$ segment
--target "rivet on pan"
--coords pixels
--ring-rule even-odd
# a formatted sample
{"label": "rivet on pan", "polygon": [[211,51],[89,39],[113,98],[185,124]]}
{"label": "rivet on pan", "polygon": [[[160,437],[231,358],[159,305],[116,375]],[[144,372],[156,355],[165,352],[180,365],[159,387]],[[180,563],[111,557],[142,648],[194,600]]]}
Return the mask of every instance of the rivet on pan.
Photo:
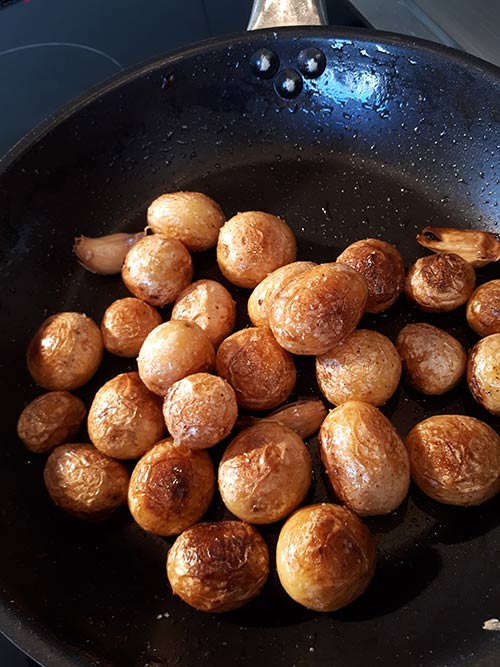
{"label": "rivet on pan", "polygon": [[299,53],[297,61],[299,70],[305,78],[317,78],[322,74],[326,66],[326,58],[322,51],[312,47],[304,49]]}
{"label": "rivet on pan", "polygon": [[275,77],[274,86],[276,91],[282,98],[291,99],[299,95],[302,89],[303,85],[302,77],[300,75],[295,69],[284,69]]}
{"label": "rivet on pan", "polygon": [[253,53],[250,59],[250,65],[254,74],[260,78],[269,79],[275,75],[279,66],[279,60],[277,54],[267,48],[261,48]]}

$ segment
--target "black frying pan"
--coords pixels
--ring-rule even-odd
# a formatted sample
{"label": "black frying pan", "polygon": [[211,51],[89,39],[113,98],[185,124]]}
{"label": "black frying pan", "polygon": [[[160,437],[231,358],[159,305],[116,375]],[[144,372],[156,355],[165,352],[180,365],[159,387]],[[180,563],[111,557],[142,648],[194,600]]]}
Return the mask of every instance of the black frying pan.
{"label": "black frying pan", "polygon": [[[407,502],[389,517],[368,520],[379,549],[377,573],[366,595],[342,611],[321,615],[302,609],[286,597],[274,575],[259,598],[240,611],[220,616],[198,613],[171,596],[163,567],[170,541],[142,533],[124,510],[102,526],[88,526],[64,516],[48,499],[42,480],[43,458],[28,454],[15,437],[16,418],[25,404],[41,392],[27,374],[23,355],[32,333],[48,314],[63,310],[81,310],[99,320],[108,302],[127,293],[118,277],[98,277],[85,272],[70,253],[74,236],[143,228],[147,204],[160,193],[180,189],[202,190],[220,202],[228,218],[239,210],[259,209],[284,216],[299,237],[299,258],[332,261],[349,242],[372,235],[397,244],[408,266],[420,253],[414,235],[425,225],[475,226],[496,232],[500,214],[500,72],[490,65],[446,48],[391,35],[312,27],[269,30],[209,41],[120,76],[61,112],[21,142],[2,164],[0,178],[2,358],[1,533],[1,626],[8,636],[43,665],[182,666],[236,664],[357,666],[361,664],[438,667],[465,665],[493,667],[500,663],[499,635],[482,629],[484,620],[500,615],[500,497],[476,509],[455,509],[433,503],[413,489]],[[401,388],[383,409],[404,436],[415,422],[433,413],[458,412],[475,415],[498,427],[498,422],[473,403],[464,384],[444,397],[427,399]],[[426,320],[445,327],[469,347],[476,339],[464,323],[464,311],[444,316],[423,316],[401,300],[387,315],[365,318],[362,324],[394,337],[406,321]],[[313,46],[326,56],[326,70],[318,79],[295,79],[303,90],[287,100],[276,92],[283,69],[296,69],[299,51]],[[89,403],[96,388],[114,373],[134,368],[136,363],[106,357],[96,378],[78,393]],[[259,78],[251,66],[252,54],[262,48],[272,49],[280,63],[277,78]],[[317,395],[311,359],[300,357],[296,397]],[[219,277],[212,252],[195,258],[197,276]],[[327,498],[316,456],[316,478],[308,502]],[[249,292],[229,287],[240,303],[240,327],[245,324],[244,304]],[[272,552],[280,526],[262,528]],[[208,518],[224,517],[220,502],[215,501]],[[496,267],[480,270],[480,281],[497,275]]]}

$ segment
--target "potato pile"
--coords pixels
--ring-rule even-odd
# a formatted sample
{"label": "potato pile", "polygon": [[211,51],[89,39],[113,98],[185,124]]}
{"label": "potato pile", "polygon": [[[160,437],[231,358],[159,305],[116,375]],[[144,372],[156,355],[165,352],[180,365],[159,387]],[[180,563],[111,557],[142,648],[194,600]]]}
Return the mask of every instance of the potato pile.
{"label": "potato pile", "polygon": [[[350,245],[333,261],[321,264],[297,258],[297,241],[285,221],[266,212],[246,211],[226,220],[220,206],[203,193],[181,192],[160,195],[147,209],[148,232],[107,248],[102,274],[119,265],[122,279],[132,296],[109,303],[99,325],[84,313],[53,313],[36,331],[27,350],[27,366],[34,381],[46,391],[25,407],[18,420],[18,437],[31,452],[48,453],[43,477],[53,503],[80,520],[100,521],[126,503],[134,520],[144,531],[175,539],[168,552],[167,575],[172,591],[196,609],[218,613],[237,609],[260,593],[271,570],[268,545],[256,526],[282,522],[275,554],[278,578],[291,599],[308,608],[329,613],[350,603],[367,589],[376,567],[376,552],[371,532],[361,518],[392,513],[407,497],[411,480],[426,494],[438,502],[464,506],[481,504],[500,491],[500,436],[480,419],[462,415],[436,415],[414,425],[408,434],[400,434],[380,409],[394,394],[402,380],[426,396],[445,394],[465,376],[473,398],[494,416],[500,413],[500,279],[476,287],[474,266],[457,252],[440,252],[418,259],[405,275],[402,256],[391,243],[365,238]],[[447,312],[466,305],[466,321],[481,338],[467,354],[460,342],[446,331],[422,321],[405,325],[394,341],[377,331],[358,327],[364,314],[384,314],[401,296],[426,313]],[[249,289],[247,308],[251,325],[235,332],[236,304],[227,286],[206,278],[193,282],[193,253],[215,248],[219,270],[230,285]],[[318,400],[285,406],[296,385],[295,355],[314,356],[318,391],[332,407],[328,413]],[[137,360],[137,369],[108,378],[87,407],[73,392],[88,382],[98,370],[104,353]],[[330,486],[328,502],[307,505],[314,474],[310,449],[316,445]],[[203,521],[217,493],[233,519]],[[317,445],[303,441],[319,430]],[[97,256],[88,269],[100,273]],[[88,438],[77,438],[85,422]],[[115,246],[122,255],[110,258]],[[99,238],[100,253],[107,242]]]}

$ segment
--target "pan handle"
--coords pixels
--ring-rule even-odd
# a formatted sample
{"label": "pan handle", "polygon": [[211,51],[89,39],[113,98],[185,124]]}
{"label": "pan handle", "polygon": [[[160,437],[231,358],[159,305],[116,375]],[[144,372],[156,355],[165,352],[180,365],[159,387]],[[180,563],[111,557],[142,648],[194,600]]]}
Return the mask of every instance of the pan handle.
{"label": "pan handle", "polygon": [[283,26],[318,25],[327,25],[328,21],[325,3],[325,0],[254,0],[252,11],[247,29],[250,30]]}

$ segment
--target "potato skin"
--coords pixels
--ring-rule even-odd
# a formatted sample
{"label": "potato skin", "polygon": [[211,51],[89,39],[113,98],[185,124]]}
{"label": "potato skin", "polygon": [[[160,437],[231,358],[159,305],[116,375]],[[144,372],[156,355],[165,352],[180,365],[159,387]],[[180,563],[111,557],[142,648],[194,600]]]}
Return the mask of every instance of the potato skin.
{"label": "potato skin", "polygon": [[389,307],[393,305],[403,290],[405,278],[403,261],[401,255],[394,245],[381,240],[369,238],[364,240],[360,240],[348,246],[337,258],[337,262],[347,265],[359,272],[365,278],[368,289],[368,296],[366,311],[374,314],[386,311]]}
{"label": "potato skin", "polygon": [[439,328],[425,323],[408,324],[401,330],[398,336],[396,345],[403,362],[406,381],[416,390],[427,395],[442,395],[458,384],[465,371],[467,360],[467,356],[461,344],[451,335]]}
{"label": "potato skin", "polygon": [[291,353],[301,355],[318,355],[326,353],[353,331],[364,313],[368,294],[366,282],[362,276],[350,267],[335,263],[323,264],[303,273],[291,281],[274,299],[270,309],[269,322],[273,334],[280,345]]}
{"label": "potato skin", "polygon": [[461,415],[437,415],[419,422],[407,435],[405,442],[410,458],[412,478],[421,490],[435,500],[445,504],[465,506],[479,505],[500,492],[500,438],[496,432],[482,421],[472,417]]}
{"label": "potato skin", "polygon": [[101,324],[101,332],[105,349],[109,352],[118,356],[130,358],[138,355],[140,348],[146,337],[152,329],[162,323],[161,315],[150,305],[134,297],[128,297],[112,302],[105,311]]}
{"label": "potato skin", "polygon": [[48,390],[58,391],[71,391],[86,384],[96,372],[101,362],[103,353],[103,344],[100,329],[92,319],[81,313],[75,312],[61,312],[51,316],[42,323],[29,344],[27,351],[27,364],[29,372],[38,385]]}
{"label": "potato skin", "polygon": [[222,273],[230,282],[240,287],[253,288],[269,274],[278,268],[295,261],[297,250],[295,236],[286,223],[278,217],[267,213],[256,211],[247,211],[236,215],[226,222],[220,231],[217,247],[217,262]]}
{"label": "potato skin", "polygon": [[469,388],[475,400],[493,415],[500,415],[500,334],[492,334],[477,342],[470,352],[467,364],[467,380]]}
{"label": "potato skin", "polygon": [[400,357],[393,343],[385,336],[375,331],[369,330],[357,329],[327,353],[316,357],[316,376],[320,390],[331,403],[339,405],[349,400],[358,400],[368,402],[375,406],[383,405],[395,392],[400,380],[402,368]]}
{"label": "potato skin", "polygon": [[369,528],[356,515],[346,508],[333,504],[323,503],[300,508],[287,521],[282,528],[277,543],[276,560],[278,576],[283,587],[290,597],[300,604],[315,611],[330,612],[344,607],[362,594],[368,586],[373,576],[376,562],[376,550]]}
{"label": "potato skin", "polygon": [[48,457],[44,470],[44,480],[49,494],[56,505],[76,518],[91,521],[98,521],[106,518],[120,506],[126,503],[129,474],[124,465],[106,456],[89,444],[67,444],[56,447]]}
{"label": "potato skin", "polygon": [[199,521],[208,509],[214,493],[216,481],[212,462],[206,451],[177,446],[169,438],[159,442],[138,461],[131,476],[128,494],[129,509],[134,519],[145,531],[164,536],[176,535]]}
{"label": "potato skin", "polygon": [[493,334],[500,333],[500,280],[493,280],[478,286],[471,296],[467,304],[466,313],[467,322],[472,329],[480,336],[484,337]]}
{"label": "potato skin", "polygon": [[227,448],[220,463],[218,474],[218,483],[223,502],[234,515],[248,523],[261,524],[272,523],[288,516],[304,499],[312,482],[312,463],[308,450],[300,437],[290,429],[278,423],[264,421],[244,430],[234,438]]}
{"label": "potato skin", "polygon": [[405,284],[405,293],[408,299],[425,312],[448,312],[456,309],[466,303],[474,290],[476,277],[473,267],[461,257],[454,253],[438,253],[418,259],[412,266],[407,274]]}
{"label": "potato skin", "polygon": [[292,391],[296,380],[296,369],[291,355],[280,347],[269,330],[261,327],[255,328],[250,327],[236,332],[224,340],[216,353],[216,373],[227,380],[234,389],[239,407],[252,410],[266,410],[277,406],[286,400]]}
{"label": "potato skin", "polygon": [[222,613],[239,608],[257,596],[264,586],[269,574],[269,553],[265,542],[256,529],[249,525],[238,521],[219,521],[221,522],[200,523],[185,531],[176,539],[167,556],[167,576],[173,592],[185,602],[198,610],[216,613]]}

